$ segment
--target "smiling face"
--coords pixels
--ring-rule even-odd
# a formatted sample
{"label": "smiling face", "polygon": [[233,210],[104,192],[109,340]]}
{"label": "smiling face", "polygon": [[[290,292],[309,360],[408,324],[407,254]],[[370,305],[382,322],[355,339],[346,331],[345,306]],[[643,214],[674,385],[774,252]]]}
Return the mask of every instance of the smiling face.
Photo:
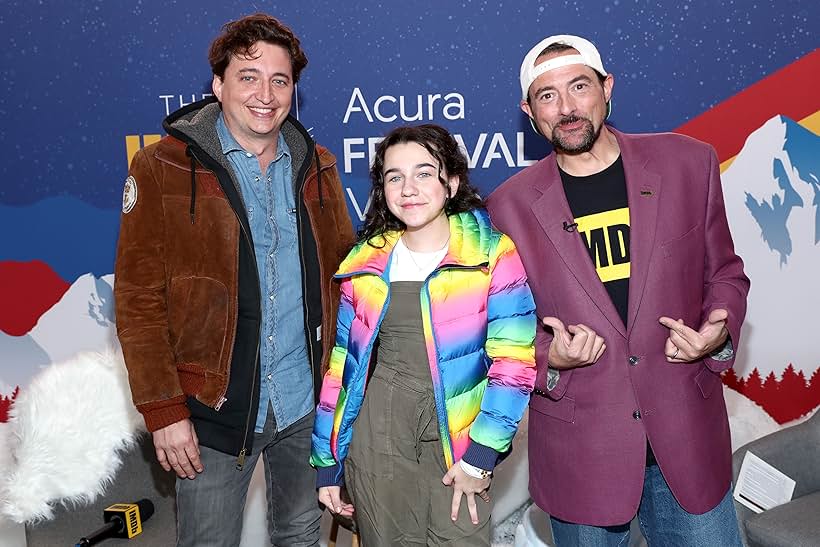
{"label": "smiling face", "polygon": [[405,225],[408,233],[427,236],[434,240],[444,232],[450,230],[444,207],[446,199],[451,195],[455,195],[459,184],[458,176],[449,178],[436,159],[432,156],[424,146],[414,142],[406,142],[390,146],[385,152],[382,176],[386,204],[391,213]]}
{"label": "smiling face", "polygon": [[[529,91],[529,101],[522,101],[521,108],[529,117],[533,119],[539,130],[553,145],[558,152],[579,153],[589,152],[597,141],[607,115],[607,103],[610,99],[614,80],[610,74],[601,82],[596,72],[590,67],[580,64],[572,64],[549,70],[538,77],[532,84]],[[577,54],[576,50],[570,49],[561,52],[539,57],[536,64],[558,56]]]}
{"label": "smiling face", "polygon": [[247,149],[255,150],[260,147],[276,141],[280,129],[290,111],[294,87],[290,55],[283,47],[260,41],[251,48],[252,58],[237,56],[232,57],[222,78],[214,76],[212,87],[215,95],[220,102],[227,127],[240,145]]}

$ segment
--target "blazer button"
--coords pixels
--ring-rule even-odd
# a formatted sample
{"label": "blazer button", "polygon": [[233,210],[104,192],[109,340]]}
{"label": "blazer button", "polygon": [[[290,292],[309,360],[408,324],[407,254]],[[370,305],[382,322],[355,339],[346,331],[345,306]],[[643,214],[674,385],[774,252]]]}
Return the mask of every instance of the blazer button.
{"label": "blazer button", "polygon": [[640,410],[635,410],[632,415],[632,417],[636,420],[641,420],[641,415]]}
{"label": "blazer button", "polygon": [[633,356],[635,355],[628,357],[628,361],[631,366],[636,366],[640,360],[641,359],[637,356]]}

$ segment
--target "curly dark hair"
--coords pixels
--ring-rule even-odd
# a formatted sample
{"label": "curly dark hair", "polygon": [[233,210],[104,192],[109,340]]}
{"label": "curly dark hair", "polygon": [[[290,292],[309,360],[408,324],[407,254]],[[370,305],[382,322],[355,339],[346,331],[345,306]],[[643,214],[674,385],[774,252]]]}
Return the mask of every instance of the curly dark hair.
{"label": "curly dark hair", "polygon": [[213,74],[222,79],[232,56],[238,56],[253,58],[256,53],[253,49],[254,44],[261,41],[283,47],[289,54],[291,61],[294,82],[298,82],[301,72],[309,62],[300,45],[300,41],[294,34],[291,29],[272,16],[260,12],[225,24],[222,29],[222,33],[213,41],[210,47],[208,56]]}
{"label": "curly dark hair", "polygon": [[370,172],[372,186],[370,196],[370,206],[363,225],[357,235],[358,242],[367,241],[372,247],[382,247],[385,241],[375,237],[389,231],[406,229],[406,227],[388,208],[385,196],[383,174],[385,153],[391,146],[407,143],[416,143],[424,147],[438,163],[438,179],[443,186],[448,187],[448,182],[442,175],[443,170],[450,177],[457,176],[460,181],[455,195],[446,199],[444,209],[448,216],[478,208],[484,207],[484,202],[477,190],[469,181],[467,161],[454,137],[443,127],[433,124],[398,127],[389,132],[376,148],[376,153]]}

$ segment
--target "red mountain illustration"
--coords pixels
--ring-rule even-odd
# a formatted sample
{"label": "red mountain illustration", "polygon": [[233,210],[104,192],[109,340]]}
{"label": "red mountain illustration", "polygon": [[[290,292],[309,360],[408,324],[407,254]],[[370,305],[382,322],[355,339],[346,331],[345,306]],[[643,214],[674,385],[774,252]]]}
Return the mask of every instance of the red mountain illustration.
{"label": "red mountain illustration", "polygon": [[0,261],[0,302],[4,302],[0,309],[0,331],[13,336],[22,336],[29,332],[36,324],[41,315],[58,302],[70,286],[45,263],[39,260],[34,260],[29,262]]}

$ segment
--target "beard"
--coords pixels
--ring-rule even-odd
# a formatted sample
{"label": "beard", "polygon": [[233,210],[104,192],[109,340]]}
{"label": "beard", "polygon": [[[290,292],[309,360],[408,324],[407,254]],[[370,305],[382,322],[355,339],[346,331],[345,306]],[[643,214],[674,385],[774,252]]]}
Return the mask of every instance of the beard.
{"label": "beard", "polygon": [[[573,154],[577,154],[589,152],[599,137],[603,124],[596,129],[591,121],[588,119],[577,116],[568,116],[561,119],[552,132],[551,145],[558,151]],[[564,124],[574,123],[579,121],[583,121],[585,126],[578,132],[573,132],[574,135],[580,134],[581,138],[579,142],[571,143],[566,136],[562,136],[559,131]]]}

